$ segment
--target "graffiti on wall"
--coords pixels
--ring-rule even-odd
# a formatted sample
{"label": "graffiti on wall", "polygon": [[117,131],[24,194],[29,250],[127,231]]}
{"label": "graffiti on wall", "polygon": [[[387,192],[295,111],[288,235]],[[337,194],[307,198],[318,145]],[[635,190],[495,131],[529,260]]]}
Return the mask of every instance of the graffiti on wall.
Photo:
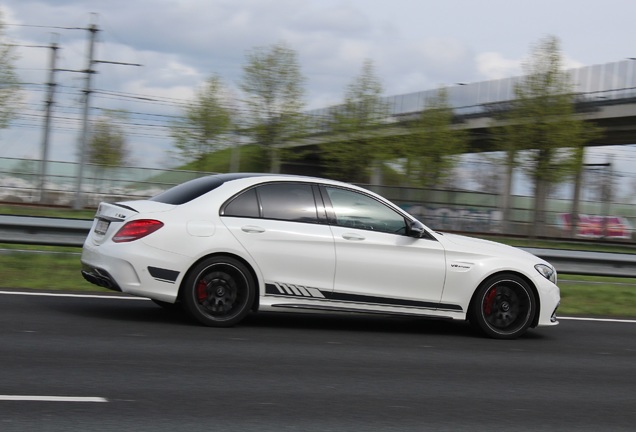
{"label": "graffiti on wall", "polygon": [[500,232],[501,228],[502,214],[500,210],[490,210],[463,208],[431,208],[420,205],[402,205],[403,209],[433,229],[438,230],[474,232]]}
{"label": "graffiti on wall", "polygon": [[[576,232],[577,237],[586,238],[631,239],[633,228],[630,223],[626,218],[619,216],[610,216],[588,215],[580,214]],[[569,213],[560,213],[557,218],[559,226],[564,230],[569,231],[572,225],[572,215]]]}

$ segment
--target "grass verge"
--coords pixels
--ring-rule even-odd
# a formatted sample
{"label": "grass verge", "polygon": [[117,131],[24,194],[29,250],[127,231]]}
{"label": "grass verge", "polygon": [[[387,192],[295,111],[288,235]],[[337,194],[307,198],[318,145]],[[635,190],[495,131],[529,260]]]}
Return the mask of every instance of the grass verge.
{"label": "grass verge", "polygon": [[35,206],[6,204],[0,204],[0,214],[8,215],[23,216],[53,217],[75,219],[93,219],[96,209],[89,209],[75,210],[68,208],[56,208]]}
{"label": "grass verge", "polygon": [[0,288],[11,288],[45,290],[82,291],[96,292],[106,290],[86,282],[81,275],[80,253],[82,249],[76,248],[48,247],[40,246],[36,247],[19,245],[0,245]]}
{"label": "grass verge", "polygon": [[619,278],[571,275],[559,275],[559,286],[561,290],[561,305],[558,314],[576,316],[604,316],[613,317],[636,318],[636,278]]}

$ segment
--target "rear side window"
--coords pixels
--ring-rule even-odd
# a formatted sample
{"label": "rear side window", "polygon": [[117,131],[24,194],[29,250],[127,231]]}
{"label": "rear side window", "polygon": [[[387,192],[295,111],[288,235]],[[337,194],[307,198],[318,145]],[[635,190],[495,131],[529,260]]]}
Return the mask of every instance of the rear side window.
{"label": "rear side window", "polygon": [[288,183],[275,183],[258,187],[258,193],[262,208],[262,217],[268,219],[274,219],[305,222],[317,222],[317,214],[313,191],[310,184]]}
{"label": "rear side window", "polygon": [[260,216],[259,205],[256,193],[256,189],[250,189],[239,195],[227,204],[222,214],[226,216],[231,216],[255,218],[259,218]]}
{"label": "rear side window", "polygon": [[272,183],[263,185],[244,191],[226,204],[222,211],[222,215],[227,216],[283,220],[301,222],[318,222],[316,205],[311,184],[295,183]]}

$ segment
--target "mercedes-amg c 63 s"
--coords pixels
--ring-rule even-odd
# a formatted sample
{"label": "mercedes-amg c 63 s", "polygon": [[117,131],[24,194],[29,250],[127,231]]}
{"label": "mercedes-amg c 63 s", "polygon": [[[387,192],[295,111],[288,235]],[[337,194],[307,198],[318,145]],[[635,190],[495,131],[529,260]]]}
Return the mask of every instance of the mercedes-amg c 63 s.
{"label": "mercedes-amg c 63 s", "polygon": [[324,179],[295,176],[256,174],[221,174],[196,179],[174,187],[147,200],[100,204],[82,252],[82,273],[87,280],[100,286],[151,299],[164,306],[180,303],[193,318],[207,326],[231,326],[237,324],[251,311],[311,310],[404,315],[469,320],[472,325],[490,337],[507,339],[519,337],[531,327],[557,325],[556,312],[560,299],[555,270],[550,264],[522,250],[492,242],[452,234],[435,232],[389,201],[365,189],[348,184]]}

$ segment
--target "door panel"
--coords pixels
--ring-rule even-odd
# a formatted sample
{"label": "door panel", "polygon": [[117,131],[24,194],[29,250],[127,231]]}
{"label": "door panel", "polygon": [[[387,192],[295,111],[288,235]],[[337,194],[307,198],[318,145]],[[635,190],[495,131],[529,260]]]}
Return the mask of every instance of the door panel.
{"label": "door panel", "polygon": [[222,219],[224,223],[252,257],[257,264],[266,284],[275,287],[272,292],[276,293],[309,297],[314,296],[303,294],[317,292],[306,288],[314,288],[326,293],[332,291],[335,268],[335,250],[332,232],[327,224],[323,205],[316,206],[317,188],[308,183],[294,182],[271,182],[246,190],[225,204],[222,210]]}
{"label": "door panel", "polygon": [[298,285],[319,289],[323,291],[331,291],[333,286],[335,254],[333,238],[329,227],[325,225],[269,220],[261,220],[231,217],[227,217],[222,220],[228,228],[248,252],[257,264],[264,278],[265,283],[278,283]]}
{"label": "door panel", "polygon": [[[368,302],[407,306],[436,307],[441,298],[445,277],[445,255],[442,246],[436,241],[373,231],[359,230],[336,226],[331,228],[334,234],[337,260],[333,299],[338,299],[337,293],[358,294],[360,301],[365,301],[364,296],[378,297],[378,299],[368,298]],[[411,300],[416,302],[404,302],[400,300]]]}
{"label": "door panel", "polygon": [[332,298],[379,304],[434,308],[439,304],[445,282],[445,252],[440,243],[432,239],[418,238],[407,236],[407,222],[405,216],[375,197],[353,190],[326,186],[322,190],[329,204],[329,210],[336,251],[336,271]]}

